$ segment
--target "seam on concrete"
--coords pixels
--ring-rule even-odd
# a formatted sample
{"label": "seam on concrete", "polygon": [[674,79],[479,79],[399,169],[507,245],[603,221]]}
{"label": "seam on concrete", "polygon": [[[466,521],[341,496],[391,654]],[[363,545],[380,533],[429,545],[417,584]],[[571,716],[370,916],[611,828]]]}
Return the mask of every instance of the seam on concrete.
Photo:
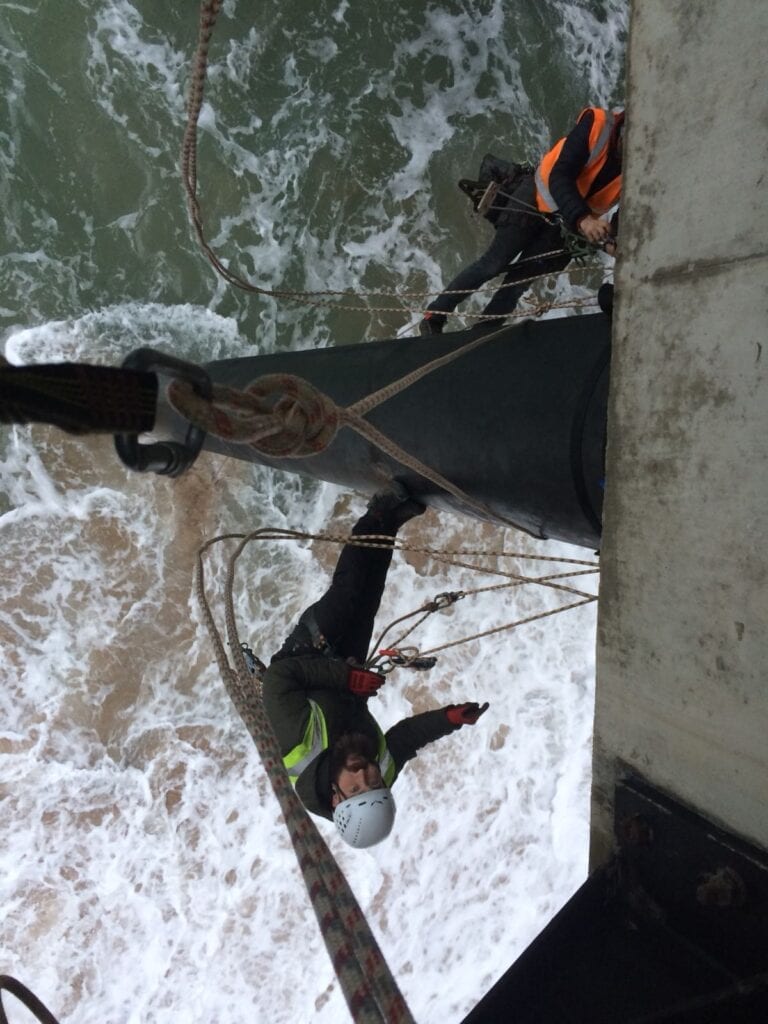
{"label": "seam on concrete", "polygon": [[737,265],[741,265],[759,261],[768,257],[768,251],[725,259],[707,259],[688,261],[667,267],[658,268],[651,274],[646,276],[642,280],[657,283],[660,279],[675,278],[683,278],[691,276],[706,276],[711,275],[722,269],[726,269]]}

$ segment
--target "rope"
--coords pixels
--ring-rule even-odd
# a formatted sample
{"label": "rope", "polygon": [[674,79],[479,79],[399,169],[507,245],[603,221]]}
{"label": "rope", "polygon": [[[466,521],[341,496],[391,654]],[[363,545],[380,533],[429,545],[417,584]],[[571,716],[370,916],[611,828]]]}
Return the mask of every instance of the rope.
{"label": "rope", "polygon": [[238,639],[232,595],[237,561],[247,543],[263,530],[242,539],[229,561],[225,589],[225,611],[227,638],[234,656],[235,668],[230,666],[221,636],[215,623],[205,592],[203,554],[212,544],[241,535],[227,535],[210,540],[198,553],[196,587],[204,619],[213,643],[217,662],[230,698],[253,739],[284,817],[299,866],[327,949],[355,1024],[412,1024],[413,1019],[377,943],[343,874],[292,787],[282,761],[279,745],[264,709],[260,685],[250,674]]}
{"label": "rope", "polygon": [[598,600],[596,595],[589,595],[582,600],[541,612],[514,622],[489,629],[424,651],[419,651],[419,656],[427,656],[465,643],[524,625]]}
{"label": "rope", "polygon": [[[186,195],[189,214],[195,235],[202,250],[216,272],[231,285],[247,292],[293,301],[313,307],[331,307],[350,312],[383,313],[424,312],[427,304],[424,300],[417,307],[405,306],[400,302],[396,305],[337,305],[338,298],[364,299],[375,295],[398,299],[429,299],[445,294],[466,294],[466,290],[405,292],[332,290],[304,291],[262,287],[244,278],[220,259],[206,238],[198,192],[197,167],[197,130],[204,97],[211,38],[223,0],[201,0],[198,37],[187,102],[187,118],[181,150],[181,176]],[[509,313],[508,317],[528,317],[556,308],[578,308],[596,305],[595,299],[572,298],[558,303],[544,303],[532,309]],[[488,285],[473,290],[483,292],[532,283],[547,278],[549,274],[538,274],[523,280],[500,285]],[[482,321],[489,318],[486,314],[450,311],[446,316]],[[532,257],[523,258],[516,263],[536,262],[567,251],[560,249]],[[571,274],[588,272],[593,268],[578,266],[558,271]],[[535,214],[547,218],[536,209]]]}
{"label": "rope", "polygon": [[[567,578],[578,575],[593,575],[599,572],[599,567],[575,572],[561,573],[550,576],[532,578],[518,577],[504,583],[460,592],[450,596],[454,599],[445,604],[430,602],[418,609],[392,621],[383,631],[372,646],[368,661],[371,665],[378,660],[377,652],[381,647],[384,637],[398,624],[422,613],[421,617],[404,631],[390,646],[400,650],[403,641],[413,632],[432,614],[462,599],[481,593],[496,592],[529,583],[534,583],[546,586],[553,580]],[[451,646],[455,646],[486,634],[478,634],[423,652],[417,649],[414,657],[422,657],[426,654],[434,654]],[[447,564],[472,568],[480,572],[484,571],[493,572],[497,571],[440,558]],[[559,611],[585,603],[594,596],[572,589],[573,594],[583,594],[585,601],[570,605],[563,606],[553,611]],[[493,632],[509,629],[535,619],[526,619],[516,621],[493,630]]]}
{"label": "rope", "polygon": [[[460,591],[452,595],[441,595],[435,600],[391,622],[372,646],[372,653],[379,647],[384,637],[395,625],[423,612],[422,618],[396,641],[395,647],[430,614],[466,597],[527,584],[532,584],[563,592],[583,599],[578,601],[536,614],[423,652],[418,655],[431,654],[477,638],[506,630],[597,600],[596,595],[555,582],[561,579],[598,574],[600,565],[593,561],[506,551],[484,551],[460,549],[439,550],[431,547],[405,543],[397,536],[393,538],[388,535],[344,535],[328,533],[314,533],[283,528],[267,527],[248,534],[228,534],[213,539],[206,547],[223,540],[238,539],[242,541],[241,548],[253,540],[274,541],[283,540],[306,541],[374,548],[383,548],[427,555],[449,566],[505,577],[506,583]],[[512,558],[584,566],[585,569],[533,577],[494,567],[474,564],[461,560],[456,556],[496,558]],[[450,601],[439,600],[450,596]]]}
{"label": "rope", "polygon": [[[252,737],[284,817],[291,841],[322,935],[353,1019],[358,1024],[413,1024],[413,1018],[344,875],[292,787],[282,761],[279,745],[264,708],[260,680],[249,672],[236,624],[233,595],[237,561],[247,545],[256,540],[308,540],[377,548],[384,547],[438,555],[445,559],[454,555],[522,558],[581,565],[587,568],[540,578],[528,578],[505,572],[513,581],[553,585],[552,579],[598,571],[596,562],[514,552],[481,552],[462,549],[438,552],[429,547],[404,544],[399,538],[382,535],[347,536],[276,528],[263,528],[246,535],[235,533],[217,536],[200,548],[197,556],[195,587],[204,622],[213,644],[216,661],[229,696]],[[231,666],[205,591],[204,554],[215,544],[230,540],[240,541],[228,562],[224,593],[226,634],[235,664]],[[597,599],[590,594],[583,600],[535,615],[432,649],[436,651],[565,611]],[[502,570],[474,566],[477,571],[498,572]],[[435,611],[441,602],[434,601]]]}
{"label": "rope", "polygon": [[337,406],[332,399],[301,378],[286,374],[266,375],[242,390],[214,384],[212,400],[194,394],[191,384],[181,380],[173,380],[168,387],[168,399],[178,413],[197,426],[227,441],[251,444],[260,453],[271,457],[302,458],[314,455],[330,446],[340,426],[347,426],[393,459],[447,492],[481,515],[535,537],[526,527],[492,510],[488,505],[473,498],[456,485],[403,449],[362,417],[372,409],[398,394],[430,373],[467,354],[507,329],[503,327],[468,342],[452,352],[437,358],[346,408]]}

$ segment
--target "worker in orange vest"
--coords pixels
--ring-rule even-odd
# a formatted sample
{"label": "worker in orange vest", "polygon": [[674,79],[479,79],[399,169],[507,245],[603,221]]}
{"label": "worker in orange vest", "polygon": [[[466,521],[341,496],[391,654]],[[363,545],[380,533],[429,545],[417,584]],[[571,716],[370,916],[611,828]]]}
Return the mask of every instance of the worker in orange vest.
{"label": "worker in orange vest", "polygon": [[506,271],[503,283],[483,311],[486,316],[501,319],[513,311],[519,299],[529,286],[527,278],[560,272],[571,260],[571,252],[563,246],[561,224],[615,256],[615,216],[610,222],[604,216],[619,201],[622,172],[622,144],[625,122],[624,111],[611,113],[597,107],[587,107],[580,113],[575,127],[544,156],[535,171],[521,174],[504,208],[496,219],[494,239],[487,251],[452,280],[443,293],[428,306],[420,325],[421,335],[441,334],[449,312],[483,284]]}

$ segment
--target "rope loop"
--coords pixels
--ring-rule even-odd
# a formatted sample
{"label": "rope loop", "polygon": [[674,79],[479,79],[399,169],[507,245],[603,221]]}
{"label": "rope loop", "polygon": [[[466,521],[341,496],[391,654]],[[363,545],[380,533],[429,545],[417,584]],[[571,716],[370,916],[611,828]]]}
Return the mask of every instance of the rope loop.
{"label": "rope loop", "polygon": [[340,423],[340,411],[333,401],[304,379],[288,374],[269,374],[246,386],[245,392],[256,399],[267,403],[274,402],[274,414],[281,419],[282,431],[261,443],[260,450],[275,457],[303,457],[316,454],[329,446],[337,433]]}
{"label": "rope loop", "polygon": [[215,436],[229,442],[250,444],[264,455],[277,458],[300,458],[314,455],[328,447],[334,439],[340,425],[340,412],[333,401],[304,379],[288,374],[269,374],[261,377],[241,390],[217,384],[213,388],[213,398],[210,402],[196,395],[190,386],[182,381],[173,381],[168,388],[168,399],[178,413]]}

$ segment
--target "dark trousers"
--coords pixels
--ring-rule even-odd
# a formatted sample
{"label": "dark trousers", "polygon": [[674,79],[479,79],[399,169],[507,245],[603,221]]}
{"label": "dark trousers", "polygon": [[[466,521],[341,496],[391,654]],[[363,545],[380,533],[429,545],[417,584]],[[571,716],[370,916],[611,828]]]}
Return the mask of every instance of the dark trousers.
{"label": "dark trousers", "polygon": [[[450,312],[474,291],[506,270],[503,285],[494,295],[483,310],[485,315],[501,317],[508,315],[514,310],[520,298],[531,285],[514,283],[536,276],[557,273],[568,264],[571,255],[562,252],[563,242],[559,226],[548,221],[536,211],[534,178],[532,174],[524,177],[513,193],[507,208],[499,214],[492,243],[483,255],[464,269],[447,285],[445,290],[456,294],[442,294],[429,305],[429,309],[438,312]],[[557,256],[542,255],[555,250],[559,251]],[[524,262],[511,263],[519,255]]]}
{"label": "dark trousers", "polygon": [[[366,660],[376,614],[378,610],[392,556],[392,548],[366,548],[346,544],[341,552],[329,587],[323,596],[303,612],[298,623],[273,660],[307,653],[317,649],[318,630],[336,656],[353,659],[360,665]],[[394,537],[397,530],[389,515],[366,513],[352,528],[352,535],[381,534]]]}

